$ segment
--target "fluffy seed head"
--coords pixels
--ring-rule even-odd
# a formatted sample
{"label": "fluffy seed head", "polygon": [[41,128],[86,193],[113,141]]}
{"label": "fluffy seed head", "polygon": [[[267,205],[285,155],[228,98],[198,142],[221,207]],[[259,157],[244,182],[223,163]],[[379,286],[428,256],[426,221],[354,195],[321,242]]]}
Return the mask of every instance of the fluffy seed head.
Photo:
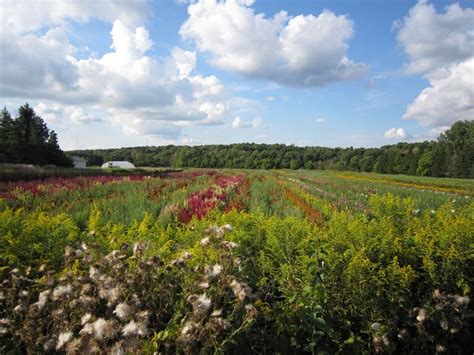
{"label": "fluffy seed head", "polygon": [[67,332],[63,332],[59,334],[58,339],[57,345],[56,346],[56,350],[60,350],[61,349],[71,340],[73,335],[72,332],[68,331]]}
{"label": "fluffy seed head", "polygon": [[121,319],[125,319],[131,315],[133,311],[133,308],[129,305],[125,303],[121,303],[119,304],[118,304],[113,312],[117,317]]}
{"label": "fluffy seed head", "polygon": [[72,286],[70,285],[62,286],[64,285],[60,285],[56,287],[53,292],[53,299],[56,300],[60,298],[64,297],[68,295],[72,292]]}
{"label": "fluffy seed head", "polygon": [[187,300],[192,304],[193,308],[196,313],[203,313],[207,311],[210,307],[212,303],[212,301],[205,295],[207,294],[203,294],[201,295],[190,295]]}
{"label": "fluffy seed head", "polygon": [[95,339],[99,340],[110,339],[114,337],[116,333],[117,332],[116,327],[113,321],[106,320],[102,318],[98,318],[94,323],[92,323],[94,335]]}
{"label": "fluffy seed head", "polygon": [[222,266],[219,264],[215,264],[212,269],[212,270],[209,275],[212,277],[215,277],[219,275],[222,271]]}
{"label": "fluffy seed head", "polygon": [[125,336],[145,336],[147,333],[147,328],[144,322],[136,322],[132,320],[122,328],[122,334]]}
{"label": "fluffy seed head", "polygon": [[48,297],[51,292],[51,290],[45,290],[40,293],[38,298],[38,302],[35,303],[35,304],[38,308],[38,310],[42,310],[46,304],[48,299]]}
{"label": "fluffy seed head", "polygon": [[222,230],[223,229],[226,231],[230,232],[234,229],[233,228],[230,224],[226,224],[222,226]]}

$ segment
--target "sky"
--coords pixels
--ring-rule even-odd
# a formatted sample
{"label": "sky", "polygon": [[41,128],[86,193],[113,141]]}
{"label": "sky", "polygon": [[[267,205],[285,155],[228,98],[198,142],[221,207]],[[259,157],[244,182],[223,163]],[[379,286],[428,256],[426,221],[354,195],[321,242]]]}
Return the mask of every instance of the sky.
{"label": "sky", "polygon": [[342,0],[198,0],[120,1],[106,0],[0,0],[0,104],[16,115],[19,106],[28,102],[57,134],[63,150],[173,144],[181,145],[222,144],[247,142],[292,144],[300,146],[355,147],[374,147],[405,141],[410,142],[434,139],[458,120],[474,120],[474,1]]}

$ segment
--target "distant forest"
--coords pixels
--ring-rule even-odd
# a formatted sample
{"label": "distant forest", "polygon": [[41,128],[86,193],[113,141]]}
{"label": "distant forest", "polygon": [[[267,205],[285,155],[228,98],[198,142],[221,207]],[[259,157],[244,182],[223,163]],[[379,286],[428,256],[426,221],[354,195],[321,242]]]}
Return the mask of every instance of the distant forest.
{"label": "distant forest", "polygon": [[254,144],[250,143],[225,145],[181,146],[137,147],[129,148],[73,151],[68,153],[86,158],[88,165],[99,165],[106,161],[115,160],[127,160],[138,166],[163,167],[228,168],[263,169],[277,169],[281,168],[294,169],[325,169],[427,176],[446,177],[474,178],[474,121],[458,121],[435,141],[428,141],[416,143],[402,143],[374,148],[351,148],[300,147],[277,144]]}

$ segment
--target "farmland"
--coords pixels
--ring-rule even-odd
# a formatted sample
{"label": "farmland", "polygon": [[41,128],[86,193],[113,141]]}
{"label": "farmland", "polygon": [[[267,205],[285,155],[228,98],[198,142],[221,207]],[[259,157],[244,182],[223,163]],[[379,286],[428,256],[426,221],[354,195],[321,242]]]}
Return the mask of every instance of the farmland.
{"label": "farmland", "polygon": [[55,177],[26,181],[0,182],[0,274],[3,280],[0,302],[0,352],[121,352],[202,353],[225,352],[254,353],[324,353],[423,352],[472,353],[473,306],[470,301],[474,274],[474,181],[339,171],[295,170],[256,171],[199,169],[155,174]]}

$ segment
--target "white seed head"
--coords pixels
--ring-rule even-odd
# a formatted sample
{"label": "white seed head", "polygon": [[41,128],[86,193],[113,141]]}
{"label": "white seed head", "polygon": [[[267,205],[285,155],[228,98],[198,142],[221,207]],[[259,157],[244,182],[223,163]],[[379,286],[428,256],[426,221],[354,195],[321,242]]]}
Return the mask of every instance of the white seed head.
{"label": "white seed head", "polygon": [[181,336],[186,340],[188,340],[192,334],[195,329],[197,328],[197,324],[193,321],[187,321],[184,326],[181,332]]}
{"label": "white seed head", "polygon": [[72,292],[72,287],[73,286],[69,285],[64,286],[60,285],[56,287],[53,292],[53,299],[56,300],[60,298],[64,297],[68,295]]}
{"label": "white seed head", "polygon": [[192,258],[192,254],[186,251],[184,253],[183,251],[182,258],[186,260],[186,259],[190,259]]}
{"label": "white seed head", "polygon": [[222,271],[222,266],[219,264],[215,264],[213,267],[211,273],[210,271],[210,275],[211,277],[215,277],[219,275]]}
{"label": "white seed head", "polygon": [[35,305],[38,307],[38,310],[42,310],[46,304],[48,300],[48,297],[51,292],[51,290],[45,290],[39,294],[38,300],[39,301],[34,304]]}
{"label": "white seed head", "polygon": [[139,257],[143,254],[143,250],[144,252],[146,246],[145,243],[141,242],[138,242],[134,244],[133,249],[133,254],[135,257]]}
{"label": "white seed head", "polygon": [[84,325],[89,322],[92,318],[92,317],[91,313],[87,313],[81,317],[81,325]]}
{"label": "white seed head", "polygon": [[58,341],[56,346],[56,350],[60,350],[61,349],[71,340],[73,335],[72,332],[68,331],[69,332],[64,332],[60,333],[58,337]]}
{"label": "white seed head", "polygon": [[221,247],[222,246],[228,249],[234,249],[238,247],[238,244],[234,242],[228,241],[224,241],[221,243]]}
{"label": "white seed head", "polygon": [[416,316],[417,321],[421,323],[425,321],[428,317],[428,313],[427,313],[426,309],[422,308],[420,309],[419,309],[417,317]]}
{"label": "white seed head", "polygon": [[205,281],[207,282],[202,282],[197,285],[201,288],[207,289],[208,287],[209,289],[209,282]]}
{"label": "white seed head", "polygon": [[220,317],[222,314],[222,309],[218,309],[220,310],[214,310],[211,315],[211,317]]}
{"label": "white seed head", "polygon": [[131,315],[133,311],[133,307],[125,303],[122,303],[118,304],[113,312],[117,317],[121,319],[125,319]]}
{"label": "white seed head", "polygon": [[465,305],[468,305],[470,300],[468,296],[463,296],[455,295],[454,298],[454,300],[457,306],[461,307]]}
{"label": "white seed head", "polygon": [[190,295],[187,299],[187,301],[191,303],[195,312],[199,313],[202,312],[206,312],[210,307],[212,303],[212,301],[205,295],[207,294],[204,294],[200,295]]}
{"label": "white seed head", "polygon": [[122,328],[122,332],[123,336],[145,336],[147,333],[147,328],[145,323],[141,322],[136,322],[133,320],[128,323]]}
{"label": "white seed head", "polygon": [[92,280],[97,281],[98,281],[101,275],[99,270],[96,268],[92,266],[91,266],[89,270],[89,276]]}
{"label": "white seed head", "polygon": [[229,224],[226,224],[222,226],[222,230],[223,229],[226,231],[231,232],[233,231],[233,227]]}
{"label": "white seed head", "polygon": [[113,321],[106,320],[102,318],[98,318],[93,324],[92,322],[93,331],[95,339],[99,340],[110,339],[114,337],[116,335],[117,331],[116,327]]}
{"label": "white seed head", "polygon": [[241,301],[243,301],[246,297],[250,297],[252,294],[252,289],[245,283],[240,283],[236,280],[234,279],[230,284],[235,296]]}

